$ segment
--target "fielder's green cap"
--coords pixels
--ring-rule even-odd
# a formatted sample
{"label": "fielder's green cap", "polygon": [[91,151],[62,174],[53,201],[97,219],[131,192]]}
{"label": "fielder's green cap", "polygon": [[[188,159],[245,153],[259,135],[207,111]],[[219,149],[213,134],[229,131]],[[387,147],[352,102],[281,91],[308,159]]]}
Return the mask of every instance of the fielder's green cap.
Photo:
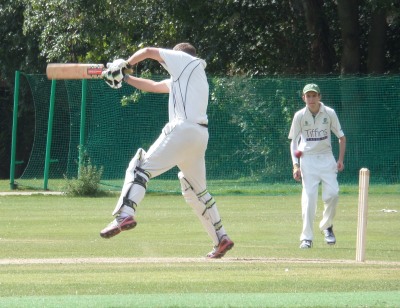
{"label": "fielder's green cap", "polygon": [[320,93],[320,89],[319,89],[318,85],[314,84],[307,84],[303,89],[303,94],[304,94],[311,91],[314,92],[318,93],[318,94]]}

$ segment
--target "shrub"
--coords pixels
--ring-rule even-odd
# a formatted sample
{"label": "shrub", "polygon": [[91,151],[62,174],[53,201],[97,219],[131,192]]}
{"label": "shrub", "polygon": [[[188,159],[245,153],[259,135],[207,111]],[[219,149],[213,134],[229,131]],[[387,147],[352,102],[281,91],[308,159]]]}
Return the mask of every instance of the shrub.
{"label": "shrub", "polygon": [[66,190],[65,194],[72,196],[96,196],[104,193],[100,189],[100,182],[103,172],[103,167],[98,168],[98,167],[92,165],[90,158],[89,159],[86,155],[84,161],[79,167],[78,178],[69,179],[64,175],[67,182]]}

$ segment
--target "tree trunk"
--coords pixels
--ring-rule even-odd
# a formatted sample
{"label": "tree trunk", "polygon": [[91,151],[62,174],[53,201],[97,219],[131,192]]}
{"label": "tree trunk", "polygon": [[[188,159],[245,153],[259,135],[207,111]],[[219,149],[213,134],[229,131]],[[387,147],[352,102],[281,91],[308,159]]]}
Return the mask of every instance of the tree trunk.
{"label": "tree trunk", "polygon": [[342,36],[343,43],[343,47],[341,63],[341,74],[355,74],[359,73],[360,69],[360,37],[359,28],[358,5],[359,0],[337,0],[338,12],[340,25]]}
{"label": "tree trunk", "polygon": [[322,74],[330,73],[332,70],[332,64],[333,50],[330,43],[330,37],[329,28],[326,21],[327,21],[323,14],[323,0],[303,0],[303,7],[305,12],[305,16],[307,28],[311,36],[311,47],[310,72]]}
{"label": "tree trunk", "polygon": [[383,74],[385,71],[385,55],[386,33],[386,10],[380,9],[372,13],[371,28],[369,36],[368,47],[368,52],[367,67],[368,73],[375,74]]}

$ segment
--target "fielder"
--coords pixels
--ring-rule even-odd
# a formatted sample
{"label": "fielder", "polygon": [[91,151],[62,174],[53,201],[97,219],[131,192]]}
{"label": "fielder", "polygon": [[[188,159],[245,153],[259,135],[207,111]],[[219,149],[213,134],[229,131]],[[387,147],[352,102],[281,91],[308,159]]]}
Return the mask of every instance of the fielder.
{"label": "fielder", "polygon": [[[137,51],[127,61],[119,59],[108,65],[108,69],[103,74],[106,81],[112,88],[120,88],[123,81],[136,88],[147,92],[162,93],[169,93],[168,109],[169,113],[169,121],[164,127],[160,135],[147,152],[140,148],[131,161],[127,169],[124,183],[120,197],[112,214],[117,216],[109,225],[100,232],[101,237],[109,238],[136,226],[135,216],[137,208],[144,197],[149,180],[163,173],[176,166],[180,169],[178,176],[181,186],[182,194],[186,201],[193,209],[211,238],[214,244],[213,250],[207,254],[207,258],[222,258],[234,245],[224,228],[214,199],[207,189],[206,184],[205,154],[209,137],[207,111],[209,91],[209,87],[205,71],[206,64],[204,60],[196,57],[196,49],[188,43],[182,43],[175,46],[172,50],[148,47]],[[129,68],[146,59],[152,59],[158,61],[170,74],[172,78],[158,82],[152,80],[135,77],[124,73]]]}
{"label": "fielder", "polygon": [[[323,217],[319,224],[319,228],[324,234],[326,243],[332,245],[336,244],[336,239],[333,230],[333,220],[335,216],[339,193],[339,187],[337,179],[337,172],[344,169],[344,160],[346,145],[346,140],[337,116],[333,109],[325,105],[320,101],[321,96],[319,87],[315,84],[308,84],[304,87],[302,98],[307,106],[296,112],[294,116],[289,134],[291,141],[290,148],[293,165],[293,178],[298,181],[302,180],[302,196],[301,201],[303,226],[300,238],[301,243],[299,248],[306,249],[312,247],[313,237],[313,224],[317,207],[319,183],[322,183],[322,199],[324,203]],[[331,139],[331,132],[333,132],[339,140],[339,156],[336,162],[332,152]]]}

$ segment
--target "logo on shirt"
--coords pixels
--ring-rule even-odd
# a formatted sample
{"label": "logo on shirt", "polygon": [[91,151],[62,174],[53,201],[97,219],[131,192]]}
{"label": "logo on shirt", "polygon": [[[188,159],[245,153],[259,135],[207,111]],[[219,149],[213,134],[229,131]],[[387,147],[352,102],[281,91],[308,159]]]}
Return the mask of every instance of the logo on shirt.
{"label": "logo on shirt", "polygon": [[323,124],[328,124],[328,120],[329,119],[325,118],[324,117],[322,125]]}
{"label": "logo on shirt", "polygon": [[306,140],[309,141],[319,141],[324,140],[328,138],[328,130],[326,129],[307,129],[309,130],[305,130],[306,136]]}
{"label": "logo on shirt", "polygon": [[320,141],[325,140],[329,137],[325,136],[324,137],[316,138],[308,138],[305,140],[310,141]]}

